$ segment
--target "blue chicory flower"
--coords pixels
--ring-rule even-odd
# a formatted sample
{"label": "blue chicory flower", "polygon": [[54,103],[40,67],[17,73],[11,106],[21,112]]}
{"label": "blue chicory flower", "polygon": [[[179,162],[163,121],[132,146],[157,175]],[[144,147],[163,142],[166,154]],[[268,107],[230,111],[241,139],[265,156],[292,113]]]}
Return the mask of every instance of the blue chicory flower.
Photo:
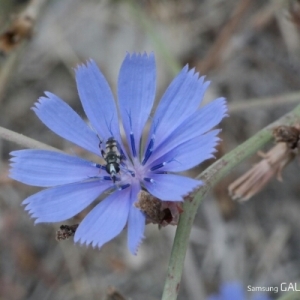
{"label": "blue chicory flower", "polygon": [[[246,298],[243,286],[240,282],[226,282],[221,285],[220,290],[218,294],[214,294],[208,297],[207,300],[245,300],[249,298]],[[271,300],[271,298],[265,293],[257,293],[253,292],[253,296],[249,299],[254,300]]]}
{"label": "blue chicory flower", "polygon": [[[72,155],[42,150],[27,150],[13,151],[10,177],[26,184],[47,188],[22,201],[35,223],[46,222],[59,222],[69,219],[83,210],[102,194],[108,196],[94,207],[81,222],[74,236],[75,242],[100,247],[118,235],[127,224],[128,236],[128,247],[134,255],[144,235],[145,221],[145,214],[134,206],[139,192],[144,189],[161,200],[182,201],[184,195],[201,185],[201,181],[178,175],[172,173],[187,170],[212,157],[216,145],[219,140],[217,136],[220,130],[210,130],[219,123],[226,114],[226,102],[224,98],[218,98],[202,108],[198,108],[209,83],[192,70],[185,66],[172,82],[163,96],[152,118],[148,138],[142,141],[142,136],[146,124],[149,120],[154,101],[156,86],[156,69],[154,55],[126,54],[121,67],[118,80],[118,106],[129,150],[128,152],[121,138],[117,109],[112,92],[105,78],[94,61],[90,60],[84,65],[80,65],[76,71],[76,81],[81,102],[92,127],[91,129],[65,102],[55,95],[48,92],[35,103],[33,110],[41,121],[55,133],[69,141],[99,156],[104,155],[106,150],[118,149],[120,153],[110,166],[116,171],[116,177],[112,176],[113,169],[108,172],[105,165],[88,161]],[[117,147],[108,147],[109,140],[114,142]]]}

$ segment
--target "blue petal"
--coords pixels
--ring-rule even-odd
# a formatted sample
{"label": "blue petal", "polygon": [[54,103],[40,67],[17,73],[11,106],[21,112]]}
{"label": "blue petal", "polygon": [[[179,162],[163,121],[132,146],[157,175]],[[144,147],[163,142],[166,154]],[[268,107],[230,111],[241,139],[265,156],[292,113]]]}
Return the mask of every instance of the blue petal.
{"label": "blue petal", "polygon": [[[171,201],[182,201],[184,196],[188,195],[191,191],[203,184],[201,181],[182,176],[170,174],[151,174],[148,179],[143,182],[145,186],[149,193],[162,200]],[[151,181],[148,180],[151,179]]]}
{"label": "blue petal", "polygon": [[74,241],[83,244],[89,245],[91,242],[93,247],[100,247],[104,244],[112,239],[120,233],[124,228],[126,224],[128,218],[130,203],[130,197],[131,187],[123,190],[118,190],[99,203],[83,220],[80,224],[75,234]]}
{"label": "blue petal", "polygon": [[226,101],[224,98],[218,98],[195,112],[192,116],[185,121],[163,142],[161,144],[158,148],[154,150],[150,161],[156,159],[181,144],[189,140],[201,135],[206,132],[210,130],[220,122],[226,115],[227,110]]}
{"label": "blue petal", "polygon": [[145,222],[145,214],[135,207],[134,208],[134,203],[135,201],[136,203],[138,194],[141,189],[139,184],[137,185],[133,185],[132,187],[131,198],[131,205],[129,214],[128,225],[128,247],[132,254],[136,255],[138,248],[141,243],[143,238],[144,238]]}
{"label": "blue petal", "polygon": [[102,139],[106,140],[110,137],[113,137],[119,141],[120,141],[120,136],[117,111],[112,92],[105,78],[93,60],[91,60],[85,65],[79,66],[76,70],[76,79],[78,92],[85,112],[93,127]]}
{"label": "blue petal", "polygon": [[[215,152],[215,148],[220,139],[216,136],[221,130],[214,130],[201,136],[199,136],[181,144],[169,152],[150,164],[149,165],[149,169],[153,171],[160,171],[158,172],[166,171],[177,172],[184,171],[196,166],[206,160],[214,157],[213,154]],[[158,169],[157,166],[162,166]]]}
{"label": "blue petal", "polygon": [[198,73],[194,73],[194,69],[188,71],[188,65],[182,69],[182,70],[172,82],[163,96],[156,110],[150,131],[149,140],[154,134],[156,147],[177,128],[180,124],[194,113],[198,107],[209,84],[209,82],[204,82],[204,77],[198,78]]}
{"label": "blue petal", "polygon": [[35,223],[48,222],[58,222],[66,220],[74,216],[80,212],[93,202],[98,196],[108,188],[112,186],[111,182],[96,180],[70,184],[47,189],[39,192],[27,198],[23,202],[26,206],[25,210],[28,210],[32,218],[36,218]]}
{"label": "blue petal", "polygon": [[89,179],[92,177],[99,177],[101,169],[97,168],[95,163],[90,162],[77,157],[61,153],[41,150],[20,150],[18,151],[14,151],[10,153],[12,155],[11,162],[10,178],[14,179],[26,184],[36,186],[47,187],[72,183]]}
{"label": "blue petal", "polygon": [[126,133],[128,144],[130,147],[132,155],[135,156],[139,153],[139,148],[141,136],[146,122],[148,120],[153,104],[155,95],[156,83],[156,67],[153,52],[148,57],[146,53],[142,55],[139,54],[127,55],[121,67],[118,82],[118,95],[119,105],[124,127]]}
{"label": "blue petal", "polygon": [[35,103],[35,107],[32,108],[41,121],[50,129],[58,135],[83,148],[89,151],[98,155],[100,154],[99,147],[99,139],[96,134],[87,125],[79,116],[75,111],[70,108],[71,107],[54,94],[45,91],[46,97],[42,97]]}
{"label": "blue petal", "polygon": [[245,298],[243,287],[239,282],[229,282],[231,283],[226,283],[222,284],[220,291],[220,295],[222,300],[244,300]]}

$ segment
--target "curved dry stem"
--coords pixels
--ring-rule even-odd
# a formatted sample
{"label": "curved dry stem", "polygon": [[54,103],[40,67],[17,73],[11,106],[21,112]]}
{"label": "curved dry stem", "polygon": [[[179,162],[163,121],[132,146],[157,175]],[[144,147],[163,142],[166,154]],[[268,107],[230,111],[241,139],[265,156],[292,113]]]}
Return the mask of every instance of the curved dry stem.
{"label": "curved dry stem", "polygon": [[63,151],[56,148],[43,143],[23,135],[10,130],[2,127],[0,127],[0,138],[13,142],[17,144],[26,148],[37,149],[54,151],[59,152],[63,152]]}
{"label": "curved dry stem", "polygon": [[298,103],[300,102],[300,91],[289,93],[288,93],[277,96],[273,96],[260,98],[253,98],[239,101],[238,103],[232,103],[228,105],[228,108],[229,114],[241,112],[246,111],[248,111],[248,109],[260,109],[267,108],[265,109],[273,108],[278,106],[283,105]]}

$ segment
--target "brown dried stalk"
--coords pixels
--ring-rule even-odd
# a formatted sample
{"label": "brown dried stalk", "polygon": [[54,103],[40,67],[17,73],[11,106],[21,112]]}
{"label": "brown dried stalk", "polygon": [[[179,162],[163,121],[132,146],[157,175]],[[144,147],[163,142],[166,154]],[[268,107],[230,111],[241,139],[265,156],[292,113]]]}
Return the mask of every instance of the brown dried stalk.
{"label": "brown dried stalk", "polygon": [[260,162],[256,164],[247,172],[232,183],[228,188],[230,196],[235,200],[244,201],[248,200],[264,188],[269,181],[276,175],[277,180],[282,181],[282,170],[294,159],[298,152],[300,132],[298,126],[280,126],[275,128],[273,132],[274,137],[277,144],[272,149],[266,153],[259,151],[258,155],[263,158]]}

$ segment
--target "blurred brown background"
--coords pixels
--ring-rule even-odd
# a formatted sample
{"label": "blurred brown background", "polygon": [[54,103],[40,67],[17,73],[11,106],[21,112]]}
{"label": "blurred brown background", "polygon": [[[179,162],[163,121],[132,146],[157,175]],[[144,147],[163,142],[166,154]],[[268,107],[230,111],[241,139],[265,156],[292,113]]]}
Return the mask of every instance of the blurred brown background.
{"label": "blurred brown background", "polygon": [[[41,6],[33,15],[34,27],[17,37],[7,34],[2,42],[3,54],[0,59],[0,125],[71,153],[87,155],[53,134],[41,123],[30,109],[43,91],[51,91],[69,103],[80,115],[84,116],[77,94],[74,78],[74,66],[92,57],[98,63],[115,93],[119,68],[127,51],[155,51],[158,78],[157,100],[178,70],[186,63],[205,74],[212,83],[204,99],[205,103],[219,96],[226,96],[230,107],[230,117],[222,122],[222,143],[219,148],[218,157],[231,150],[262,128],[292,109],[300,100],[300,2],[284,0],[182,0],[148,1],[44,0],[34,1],[0,0],[0,33],[5,34],[15,19],[28,5]],[[127,249],[125,232],[99,250],[74,245],[72,239],[57,243],[55,233],[61,224],[42,224],[35,226],[20,204],[22,199],[39,190],[7,179],[9,152],[21,148],[0,138],[0,300],[25,300],[71,299],[92,300],[105,299],[108,287],[113,286],[123,294],[125,299],[160,300],[175,228],[171,226],[160,230],[154,225],[147,226],[146,237],[135,258]],[[235,203],[228,196],[226,187],[259,159],[253,156],[231,172],[202,203],[192,232],[179,299],[200,300],[216,290],[221,282],[239,280],[245,286],[279,286],[281,282],[300,282],[300,238],[299,167],[297,158],[283,173],[284,183],[279,183],[274,179],[262,192],[243,204]],[[190,172],[193,177],[204,167]],[[280,294],[272,294],[275,300]]]}

